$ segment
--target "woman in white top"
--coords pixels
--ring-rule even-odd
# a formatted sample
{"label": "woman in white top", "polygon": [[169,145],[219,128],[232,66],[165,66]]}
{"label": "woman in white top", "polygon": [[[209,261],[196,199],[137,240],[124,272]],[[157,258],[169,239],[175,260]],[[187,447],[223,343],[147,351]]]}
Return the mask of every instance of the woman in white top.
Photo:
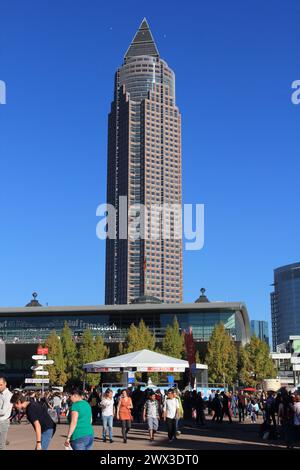
{"label": "woman in white top", "polygon": [[113,442],[113,427],[114,405],[113,394],[112,390],[108,389],[107,389],[102,399],[100,404],[102,411],[103,433],[102,431],[103,442],[106,442],[106,438],[107,430],[108,428],[110,444],[111,443]]}

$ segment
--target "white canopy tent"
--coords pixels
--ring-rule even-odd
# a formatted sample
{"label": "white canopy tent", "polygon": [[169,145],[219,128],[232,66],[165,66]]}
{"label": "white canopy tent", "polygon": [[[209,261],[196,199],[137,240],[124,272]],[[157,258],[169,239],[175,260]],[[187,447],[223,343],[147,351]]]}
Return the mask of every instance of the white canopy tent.
{"label": "white canopy tent", "polygon": [[[145,349],[138,351],[95,362],[84,364],[83,367],[86,373],[115,372],[121,371],[154,372],[184,372],[189,366],[188,361],[182,360]],[[208,365],[196,364],[196,370],[206,370]]]}

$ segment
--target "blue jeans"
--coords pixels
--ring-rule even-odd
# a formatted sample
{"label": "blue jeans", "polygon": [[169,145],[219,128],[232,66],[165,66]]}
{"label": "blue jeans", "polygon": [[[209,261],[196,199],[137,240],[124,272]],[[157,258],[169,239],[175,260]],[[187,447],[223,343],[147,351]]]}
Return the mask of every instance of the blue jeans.
{"label": "blue jeans", "polygon": [[42,450],[47,450],[49,446],[51,439],[52,439],[54,430],[52,429],[48,429],[42,433],[41,436],[41,444]]}
{"label": "blue jeans", "polygon": [[59,406],[56,406],[55,409],[57,415],[58,423],[60,423],[60,418],[61,410]]}
{"label": "blue jeans", "polygon": [[70,443],[73,450],[91,450],[93,446],[94,438],[94,436],[84,436],[84,437],[73,440]]}
{"label": "blue jeans", "polygon": [[113,428],[113,416],[103,416],[102,414],[103,427],[103,431],[102,433],[103,439],[106,439],[107,428],[108,428],[109,434],[109,439],[112,440],[113,438],[112,430]]}

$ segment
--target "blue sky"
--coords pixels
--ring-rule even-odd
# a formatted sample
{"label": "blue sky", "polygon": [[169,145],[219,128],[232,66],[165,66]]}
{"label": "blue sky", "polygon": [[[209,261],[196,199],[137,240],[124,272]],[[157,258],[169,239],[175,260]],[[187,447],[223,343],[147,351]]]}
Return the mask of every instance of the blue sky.
{"label": "blue sky", "polygon": [[184,301],[194,301],[204,285],[209,299],[246,301],[252,319],[269,319],[269,297],[274,267],[300,260],[299,247],[299,141],[300,107],[291,104],[291,83],[300,77],[300,5],[298,1],[258,0],[209,0],[184,2],[181,8],[169,0],[147,2],[146,7],[140,1],[114,2],[71,0],[1,0],[0,77],[7,84],[7,104],[0,107],[0,148],[1,164],[0,207],[1,217],[0,274],[0,306],[22,306],[29,300],[33,291],[37,290],[41,302],[56,305],[98,304],[104,301],[104,243],[96,238],[96,206],[105,201],[106,178],[107,115],[113,95],[114,73],[143,17],[147,17],[161,55],[176,72],[177,101],[183,119],[183,193],[184,203],[205,203],[205,246],[200,252],[184,252]]}

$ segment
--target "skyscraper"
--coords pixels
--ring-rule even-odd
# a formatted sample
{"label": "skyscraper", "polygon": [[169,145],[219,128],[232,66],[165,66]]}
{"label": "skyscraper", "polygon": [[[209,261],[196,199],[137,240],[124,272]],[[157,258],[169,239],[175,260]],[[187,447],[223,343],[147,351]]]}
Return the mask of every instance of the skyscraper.
{"label": "skyscraper", "polygon": [[266,321],[255,320],[251,320],[250,324],[251,328],[251,335],[255,334],[258,338],[266,342],[269,346],[269,333],[268,322]]}
{"label": "skyscraper", "polygon": [[296,263],[278,268],[274,270],[274,292],[271,293],[271,305],[272,327],[273,350],[276,351],[277,346],[288,341],[290,336],[300,335],[300,263]]}
{"label": "skyscraper", "polygon": [[[116,210],[115,238],[108,237],[106,243],[106,271],[105,304],[126,304],[143,295],[157,297],[163,302],[182,302],[182,237],[165,238],[161,236],[133,239],[125,236],[119,225],[122,215],[122,204],[125,209],[128,225],[132,219],[128,207],[143,204],[148,210],[145,220],[151,224],[153,217],[151,210],[152,206],[162,206],[166,204],[181,204],[182,197],[181,166],[181,116],[175,100],[175,78],[174,73],[160,56],[146,19],[144,19],[126,53],[122,65],[115,74],[114,98],[108,120],[108,151],[107,200]],[[171,223],[171,231],[174,235],[174,217]],[[121,202],[120,196],[126,197],[127,201]]]}

